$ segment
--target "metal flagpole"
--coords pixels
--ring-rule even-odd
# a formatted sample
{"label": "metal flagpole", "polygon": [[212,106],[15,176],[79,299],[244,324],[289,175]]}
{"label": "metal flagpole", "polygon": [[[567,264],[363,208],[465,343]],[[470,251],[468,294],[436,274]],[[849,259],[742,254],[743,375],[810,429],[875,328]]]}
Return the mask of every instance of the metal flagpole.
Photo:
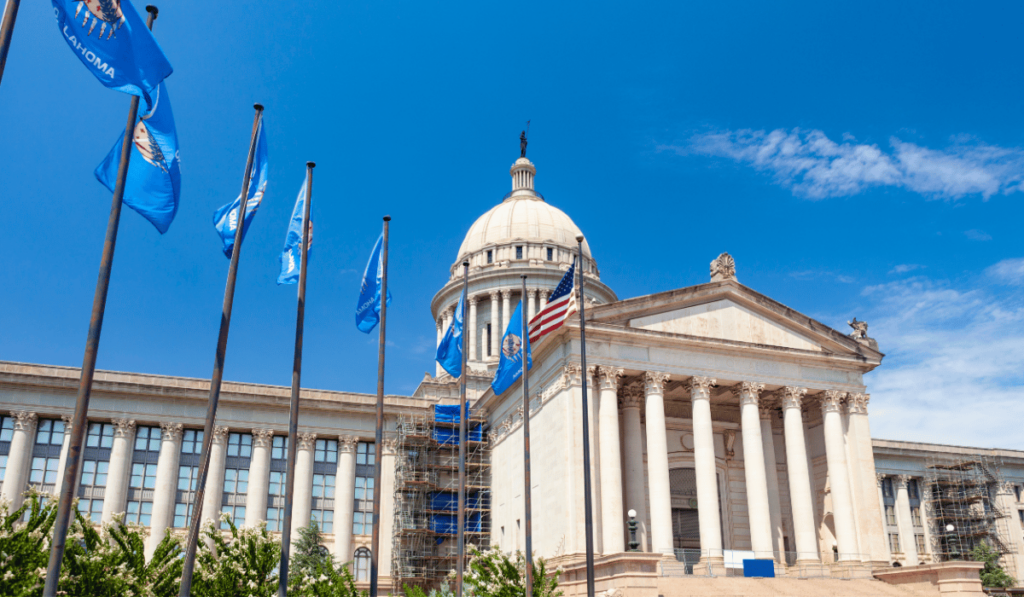
{"label": "metal flagpole", "polygon": [[370,577],[370,597],[377,597],[378,593],[379,554],[380,544],[381,464],[383,452],[384,400],[384,383],[385,361],[387,294],[389,224],[391,217],[386,215],[383,219],[382,275],[378,359],[378,371],[376,417],[374,472],[374,480]]}
{"label": "metal flagpole", "polygon": [[587,388],[588,384],[587,373],[585,335],[584,265],[582,251],[582,243],[585,238],[581,235],[576,237],[578,244],[578,255],[579,303],[581,354],[581,363],[583,380],[582,387],[582,416],[584,479],[585,533],[587,593],[588,597],[595,597],[594,560],[593,531],[593,512],[591,490],[592,483],[591,474],[590,447],[590,438]]}
{"label": "metal flagpole", "polygon": [[465,260],[462,264],[464,269],[464,279],[462,295],[463,313],[463,329],[461,337],[462,358],[460,374],[459,431],[458,489],[457,500],[457,531],[456,597],[462,597],[463,593],[464,565],[465,561],[465,532],[466,476],[465,472],[467,416],[468,412],[467,397],[467,349],[466,344],[467,334],[465,314],[465,306],[467,298],[469,261]]}
{"label": "metal flagpole", "polygon": [[[524,491],[525,513],[524,517],[525,527],[525,550],[527,559],[525,573],[525,597],[532,597],[533,593],[532,529],[531,465],[530,444],[530,404],[528,378],[528,356],[526,349],[529,337],[528,324],[526,314],[522,312],[522,345],[521,343],[523,374],[523,425],[524,447]],[[526,275],[521,275],[522,283],[522,297],[526,298]]]}
{"label": "metal flagpole", "polygon": [[[87,416],[114,254],[127,172],[129,165],[133,135],[139,107],[139,96],[132,96],[125,132],[123,139],[117,179],[111,207],[92,310],[69,444],[54,530],[43,597],[56,597],[66,538],[72,514],[71,510],[81,462],[82,447],[87,425]],[[146,6],[148,12],[147,27],[151,30],[158,13],[156,6]],[[9,38],[8,19],[5,11],[4,30]],[[10,24],[13,28],[13,15]]]}
{"label": "metal flagpole", "polygon": [[194,564],[200,530],[201,518],[216,417],[223,375],[223,371],[238,267],[243,238],[251,172],[255,154],[259,125],[262,117],[263,105],[256,103],[254,107],[255,111],[250,144],[243,180],[233,248],[231,256],[222,310],[222,316],[215,356],[215,362],[211,381],[208,407],[204,429],[202,455],[196,491],[194,495],[193,508],[185,554],[181,582],[179,590],[179,597],[189,597],[193,578]]}
{"label": "metal flagpole", "polygon": [[292,518],[295,481],[295,472],[297,445],[297,431],[299,408],[304,321],[305,292],[307,275],[308,249],[312,193],[312,180],[315,163],[310,160],[307,164],[306,183],[306,198],[304,207],[303,226],[297,308],[296,336],[295,341],[287,450],[288,454],[286,481],[284,524],[282,531],[279,588],[278,593],[279,597],[287,597]]}
{"label": "metal flagpole", "polygon": [[18,10],[20,6],[20,0],[7,0],[3,16],[2,24],[0,24],[0,81],[2,81],[3,74],[7,58]]}

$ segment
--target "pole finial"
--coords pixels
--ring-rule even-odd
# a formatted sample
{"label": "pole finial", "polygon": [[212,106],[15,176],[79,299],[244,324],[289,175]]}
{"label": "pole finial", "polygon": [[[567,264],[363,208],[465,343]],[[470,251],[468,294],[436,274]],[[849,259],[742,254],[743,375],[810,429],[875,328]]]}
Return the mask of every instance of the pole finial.
{"label": "pole finial", "polygon": [[579,235],[574,239],[576,239],[578,243],[579,243],[583,242],[584,238],[584,236],[583,235]]}
{"label": "pole finial", "polygon": [[307,165],[308,168],[314,168],[316,165],[316,163],[312,161],[307,161],[306,165]]}
{"label": "pole finial", "polygon": [[154,19],[158,16],[159,10],[155,5],[147,5],[146,7],[146,11],[152,14],[154,18]]}
{"label": "pole finial", "polygon": [[387,222],[391,220],[391,216],[389,215],[385,215],[383,218],[384,221]]}
{"label": "pole finial", "polygon": [[260,103],[254,103],[254,109],[259,112],[261,112],[264,110],[264,106]]}
{"label": "pole finial", "polygon": [[463,267],[469,268],[470,263],[468,260],[464,260],[462,263]]}
{"label": "pole finial", "polygon": [[523,280],[527,279],[528,276],[525,274],[521,274],[521,277]]}

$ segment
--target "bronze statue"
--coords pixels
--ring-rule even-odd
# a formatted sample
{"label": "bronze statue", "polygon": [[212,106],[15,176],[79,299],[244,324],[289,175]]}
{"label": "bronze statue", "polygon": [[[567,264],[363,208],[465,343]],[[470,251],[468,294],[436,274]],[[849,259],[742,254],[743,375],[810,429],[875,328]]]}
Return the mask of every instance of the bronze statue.
{"label": "bronze statue", "polygon": [[526,158],[527,143],[528,145],[526,132],[525,130],[521,132],[520,140],[521,158]]}

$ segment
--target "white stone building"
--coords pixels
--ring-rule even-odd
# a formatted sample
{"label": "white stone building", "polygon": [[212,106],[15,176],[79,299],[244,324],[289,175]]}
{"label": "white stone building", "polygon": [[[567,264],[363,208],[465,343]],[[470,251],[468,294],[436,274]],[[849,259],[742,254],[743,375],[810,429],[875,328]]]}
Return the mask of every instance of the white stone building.
{"label": "white stone building", "polygon": [[[883,355],[865,333],[843,334],[739,283],[732,258],[725,253],[712,263],[709,283],[623,300],[601,281],[597,262],[584,241],[587,312],[587,370],[582,369],[578,320],[574,318],[533,347],[531,422],[533,446],[533,545],[537,555],[576,563],[584,552],[582,388],[589,388],[595,552],[611,560],[628,548],[627,511],[636,510],[641,551],[720,564],[732,550],[774,559],[781,571],[798,564],[861,566],[930,562],[926,499],[904,480],[892,491],[886,477],[924,478],[935,452],[970,459],[984,450],[871,440],[865,374],[881,364]],[[289,388],[227,382],[223,388],[205,502],[192,504],[209,381],[133,373],[97,372],[79,490],[81,510],[100,523],[120,512],[152,529],[150,548],[166,529],[183,531],[194,504],[210,520],[227,511],[239,525],[266,521],[271,530],[281,530]],[[522,397],[519,383],[499,397],[489,390],[502,334],[520,297],[521,275],[527,275],[526,312],[531,316],[540,310],[572,262],[580,229],[534,190],[535,165],[523,157],[512,165],[513,191],[472,225],[431,307],[439,342],[461,293],[463,260],[470,261],[468,327],[470,398],[488,420],[492,475],[490,523],[491,544],[506,550],[522,549]],[[382,492],[382,572],[390,576],[395,481],[394,440],[374,447],[374,395],[304,389],[301,404],[294,519],[299,527],[311,518],[319,520],[339,560],[354,560],[358,580],[365,582],[369,558],[369,513],[374,489]],[[79,373],[75,368],[0,362],[0,495],[17,503],[28,485],[58,490]],[[997,503],[1008,519],[1005,542],[1016,554],[1005,559],[1024,575],[1024,502],[1024,452],[999,451],[1002,483]],[[457,382],[439,369],[410,396],[386,396],[387,438],[401,415],[426,414],[433,405],[457,400]],[[382,458],[382,487],[372,488],[373,458]]]}

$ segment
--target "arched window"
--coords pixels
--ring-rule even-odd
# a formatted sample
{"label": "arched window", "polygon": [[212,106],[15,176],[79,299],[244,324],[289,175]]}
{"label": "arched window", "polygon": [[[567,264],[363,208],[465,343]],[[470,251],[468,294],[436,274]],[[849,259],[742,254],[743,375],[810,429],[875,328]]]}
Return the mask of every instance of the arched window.
{"label": "arched window", "polygon": [[355,581],[360,582],[368,582],[370,579],[370,567],[371,553],[369,549],[364,547],[356,550],[354,557],[354,565]]}

